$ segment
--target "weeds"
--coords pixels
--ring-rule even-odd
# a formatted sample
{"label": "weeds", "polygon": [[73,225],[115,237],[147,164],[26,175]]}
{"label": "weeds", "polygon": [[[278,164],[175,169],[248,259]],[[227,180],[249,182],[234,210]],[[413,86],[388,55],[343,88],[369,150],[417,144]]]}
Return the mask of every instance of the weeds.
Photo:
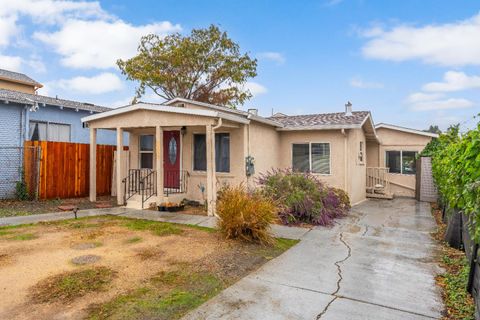
{"label": "weeds", "polygon": [[32,300],[37,303],[62,302],[66,302],[74,300],[76,298],[81,297],[90,292],[99,291],[106,289],[107,285],[112,281],[116,273],[110,269],[103,267],[96,267],[98,268],[87,269],[60,274],[46,279],[37,284],[32,290],[31,297]]}

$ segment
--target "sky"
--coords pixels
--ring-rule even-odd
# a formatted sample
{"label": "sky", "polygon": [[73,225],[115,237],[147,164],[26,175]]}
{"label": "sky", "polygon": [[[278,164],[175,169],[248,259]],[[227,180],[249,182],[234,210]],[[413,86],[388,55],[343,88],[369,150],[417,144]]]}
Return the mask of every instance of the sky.
{"label": "sky", "polygon": [[[38,93],[113,107],[129,104],[134,95],[136,83],[125,80],[114,61],[134,56],[140,37],[150,33],[165,35],[176,32],[187,35],[194,28],[203,28],[215,23],[240,45],[242,50],[258,60],[258,76],[246,84],[254,96],[239,109],[258,108],[261,115],[268,116],[279,111],[288,115],[344,111],[345,102],[351,101],[355,110],[371,110],[375,123],[383,122],[424,130],[432,124],[444,129],[455,123],[461,123],[464,130],[477,124],[473,117],[480,112],[480,0],[305,0],[301,1],[265,0],[183,0],[127,1],[0,0],[0,68],[23,72],[45,85]],[[147,92],[141,101],[162,102],[153,93]]]}

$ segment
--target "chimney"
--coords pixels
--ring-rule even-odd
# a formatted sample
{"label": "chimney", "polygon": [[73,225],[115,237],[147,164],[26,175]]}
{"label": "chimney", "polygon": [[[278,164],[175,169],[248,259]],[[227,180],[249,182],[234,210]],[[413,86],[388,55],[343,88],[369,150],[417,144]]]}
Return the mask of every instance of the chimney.
{"label": "chimney", "polygon": [[258,115],[258,109],[254,108],[250,108],[249,110],[248,108],[248,113],[256,116]]}
{"label": "chimney", "polygon": [[345,116],[352,116],[352,104],[349,100],[345,105]]}

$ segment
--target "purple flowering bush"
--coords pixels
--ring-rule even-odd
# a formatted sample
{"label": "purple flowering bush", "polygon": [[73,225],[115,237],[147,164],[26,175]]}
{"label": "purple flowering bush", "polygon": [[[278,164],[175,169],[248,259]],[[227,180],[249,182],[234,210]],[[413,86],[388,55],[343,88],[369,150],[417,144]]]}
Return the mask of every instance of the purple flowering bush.
{"label": "purple flowering bush", "polygon": [[278,215],[283,224],[289,224],[306,223],[325,226],[332,225],[335,219],[343,217],[347,214],[350,208],[350,201],[348,196],[343,190],[327,186],[311,173],[304,173],[294,172],[290,169],[282,170],[276,169],[260,175],[258,182],[262,187],[263,193],[275,201],[279,209]]}

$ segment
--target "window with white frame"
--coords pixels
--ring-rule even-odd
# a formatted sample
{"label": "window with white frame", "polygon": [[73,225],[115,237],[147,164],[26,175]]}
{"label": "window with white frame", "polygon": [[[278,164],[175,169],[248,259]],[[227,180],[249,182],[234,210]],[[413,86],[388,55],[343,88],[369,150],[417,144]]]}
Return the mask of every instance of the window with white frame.
{"label": "window with white frame", "polygon": [[140,168],[143,169],[153,169],[153,135],[141,135],[140,138],[140,146],[139,150],[140,156]]}
{"label": "window with white frame", "polygon": [[292,146],[292,167],[294,171],[305,172],[309,172],[321,174],[330,174],[330,143],[293,143]]}
{"label": "window with white frame", "polygon": [[418,152],[414,151],[391,151],[386,151],[385,162],[385,166],[389,168],[389,173],[408,174],[416,174],[416,158]]}
{"label": "window with white frame", "polygon": [[69,124],[64,124],[48,122],[38,121],[29,121],[29,140],[34,141],[47,141],[66,142],[70,142],[71,136],[71,128]]}

